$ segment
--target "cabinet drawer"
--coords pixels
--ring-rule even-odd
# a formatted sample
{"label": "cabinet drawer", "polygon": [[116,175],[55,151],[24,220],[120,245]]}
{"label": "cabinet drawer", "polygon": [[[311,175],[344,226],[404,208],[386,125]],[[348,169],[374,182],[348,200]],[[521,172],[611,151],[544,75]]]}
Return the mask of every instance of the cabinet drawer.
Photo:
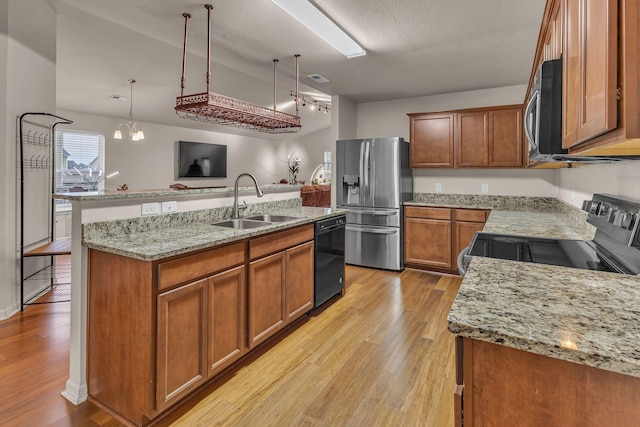
{"label": "cabinet drawer", "polygon": [[447,208],[416,207],[408,206],[405,209],[405,216],[413,218],[437,219],[446,220],[451,220],[451,209]]}
{"label": "cabinet drawer", "polygon": [[486,210],[456,209],[456,221],[478,222],[483,223],[486,221]]}
{"label": "cabinet drawer", "polygon": [[308,225],[275,233],[249,240],[249,247],[250,259],[254,259],[274,253],[314,239],[314,225]]}
{"label": "cabinet drawer", "polygon": [[158,289],[162,290],[177,284],[196,279],[244,263],[245,255],[244,241],[222,247],[162,263],[158,265]]}

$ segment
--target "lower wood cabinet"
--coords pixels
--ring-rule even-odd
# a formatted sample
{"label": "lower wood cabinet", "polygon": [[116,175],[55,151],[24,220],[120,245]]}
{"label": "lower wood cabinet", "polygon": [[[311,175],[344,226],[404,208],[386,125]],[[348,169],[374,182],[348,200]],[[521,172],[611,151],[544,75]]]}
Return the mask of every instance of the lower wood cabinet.
{"label": "lower wood cabinet", "polygon": [[457,273],[457,256],[470,242],[476,231],[481,231],[488,215],[489,210],[467,209],[455,209],[443,207],[429,207],[405,206],[405,264],[409,267],[452,273]]}
{"label": "lower wood cabinet", "polygon": [[280,241],[269,236],[261,237],[250,242],[250,252],[257,256],[267,252],[277,251],[268,256],[252,260],[249,265],[249,294],[248,298],[249,316],[249,347],[252,348],[272,336],[281,329],[313,308],[313,292],[314,280],[313,263],[314,251],[313,240],[291,247],[286,246],[313,238],[313,228],[302,228],[294,235],[282,236]]}
{"label": "lower wood cabinet", "polygon": [[457,383],[454,393],[454,426],[567,426],[596,427],[607,426],[626,427],[637,426],[640,415],[637,392],[640,388],[640,378],[630,376],[491,343],[464,337],[457,339],[456,359]]}
{"label": "lower wood cabinet", "polygon": [[200,385],[207,379],[207,338],[206,334],[207,316],[207,280],[204,279],[161,294],[157,297],[157,350],[156,399],[157,409],[162,410],[174,400],[181,398]]}
{"label": "lower wood cabinet", "polygon": [[312,309],[314,284],[314,233],[312,224],[241,241],[224,246],[158,261],[144,261],[91,249],[89,253],[87,374],[90,400],[129,425],[147,425],[243,356],[248,351]]}

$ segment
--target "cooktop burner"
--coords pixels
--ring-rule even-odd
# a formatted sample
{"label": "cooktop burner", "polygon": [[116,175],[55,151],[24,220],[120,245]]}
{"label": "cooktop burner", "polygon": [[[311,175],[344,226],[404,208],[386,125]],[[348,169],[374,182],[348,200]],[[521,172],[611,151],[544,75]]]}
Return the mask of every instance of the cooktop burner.
{"label": "cooktop burner", "polygon": [[591,242],[579,240],[552,239],[512,235],[506,235],[486,233],[477,233],[468,255],[552,265],[592,270],[625,273],[631,273],[618,266],[614,265],[604,254],[598,252]]}

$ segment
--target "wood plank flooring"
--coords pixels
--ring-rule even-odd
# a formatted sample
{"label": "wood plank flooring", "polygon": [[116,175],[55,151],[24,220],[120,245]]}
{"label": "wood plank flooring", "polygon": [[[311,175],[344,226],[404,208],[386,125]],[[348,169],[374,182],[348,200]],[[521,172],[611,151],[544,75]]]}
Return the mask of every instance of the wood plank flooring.
{"label": "wood plank flooring", "polygon": [[[182,426],[424,426],[444,427],[453,426],[454,338],[446,329],[446,317],[462,279],[410,270],[397,273],[348,266],[347,271],[348,293],[277,342],[269,344],[257,355],[226,374],[211,388],[212,392],[185,412],[161,423]],[[60,396],[68,374],[69,304],[62,303],[26,307],[25,312],[0,323],[0,424],[4,426],[121,426],[118,422],[88,402],[75,407]]]}

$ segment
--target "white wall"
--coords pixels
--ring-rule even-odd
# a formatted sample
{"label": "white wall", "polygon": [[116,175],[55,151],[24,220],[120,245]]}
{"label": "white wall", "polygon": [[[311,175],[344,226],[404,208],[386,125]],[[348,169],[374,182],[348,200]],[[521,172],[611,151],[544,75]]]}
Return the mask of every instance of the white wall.
{"label": "white wall", "polygon": [[[512,86],[388,101],[358,104],[357,127],[357,138],[392,136],[399,136],[409,139],[409,119],[406,114],[412,113],[445,111],[458,109],[515,104],[522,104],[525,95],[526,85]],[[556,196],[555,178],[557,173],[552,170],[536,170],[514,169],[507,170],[489,169],[414,169],[414,192],[435,192],[435,183],[441,183],[443,193],[470,194],[481,194],[481,184],[489,184],[489,194],[498,195]]]}
{"label": "white wall", "polygon": [[[101,133],[105,135],[106,173],[119,170],[120,174],[108,180],[105,189],[114,189],[125,182],[131,190],[152,189],[163,189],[176,182],[195,187],[202,186],[233,186],[237,175],[243,172],[253,173],[261,185],[279,182],[280,178],[286,178],[288,172],[285,151],[279,150],[280,142],[261,138],[259,132],[255,138],[144,122],[138,122],[144,130],[145,140],[133,143],[125,134],[123,140],[113,140],[113,132],[122,119],[60,110],[59,114],[74,121],[73,125],[64,128]],[[193,179],[175,179],[175,171],[174,167],[176,144],[180,140],[214,143],[227,145],[227,178]],[[241,183],[249,185],[251,180],[244,178]]]}
{"label": "white wall", "polygon": [[[56,93],[56,48],[55,44],[56,16],[49,3],[36,0],[0,0],[0,102],[0,120],[1,126],[0,157],[2,164],[0,175],[0,223],[2,227],[0,237],[0,319],[7,317],[19,309],[20,282],[18,278],[19,256],[19,226],[17,219],[19,212],[17,195],[19,188],[16,165],[17,158],[17,117],[25,112],[44,112],[55,113]],[[26,194],[25,199],[31,201],[33,194]],[[41,200],[46,204],[49,198]]]}
{"label": "white wall", "polygon": [[[301,160],[300,167],[300,172],[297,177],[298,181],[304,180],[306,184],[310,184],[310,175],[319,164],[323,163],[325,151],[332,151],[335,145],[335,141],[331,137],[331,129],[328,127],[318,131],[293,140],[280,142],[278,148],[276,156],[278,160],[282,159],[286,159],[288,155],[294,155],[299,156]],[[284,174],[282,178],[288,178]]]}
{"label": "white wall", "polygon": [[640,201],[640,162],[631,161],[618,164],[603,164],[567,169],[558,170],[557,184],[559,188],[559,198],[576,206],[581,206],[583,200],[590,199],[594,193],[607,193],[621,196]]}

